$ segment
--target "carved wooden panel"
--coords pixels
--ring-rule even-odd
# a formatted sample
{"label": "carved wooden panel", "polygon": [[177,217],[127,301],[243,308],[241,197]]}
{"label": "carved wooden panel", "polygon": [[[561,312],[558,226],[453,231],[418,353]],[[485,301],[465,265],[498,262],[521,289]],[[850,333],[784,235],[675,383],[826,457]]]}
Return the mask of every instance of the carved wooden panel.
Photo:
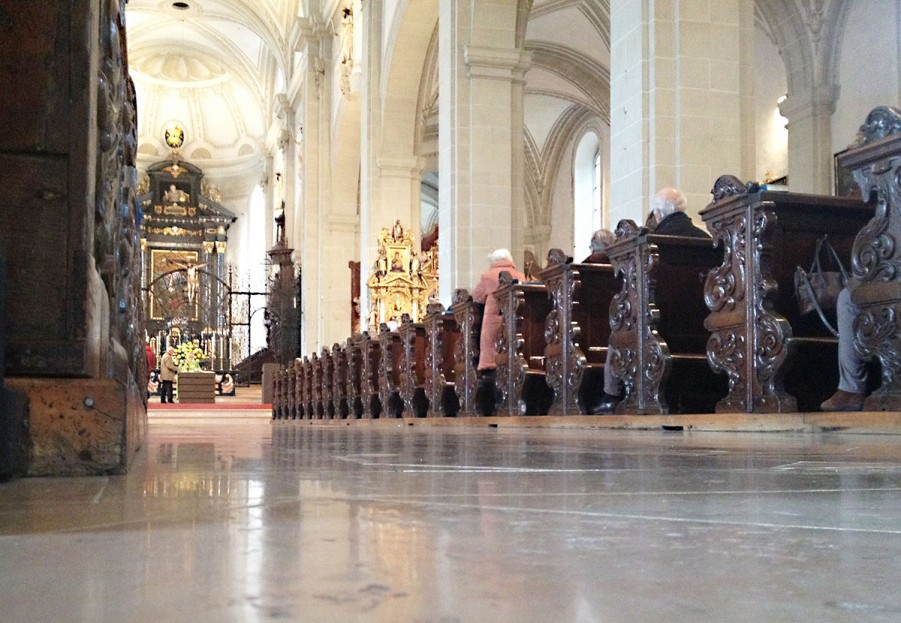
{"label": "carved wooden panel", "polygon": [[292,365],[295,373],[295,389],[293,397],[293,409],[292,418],[299,419],[304,417],[303,387],[305,383],[303,361],[298,358],[293,361]]}
{"label": "carved wooden panel", "polygon": [[327,348],[322,348],[320,359],[321,373],[321,387],[322,419],[330,419],[334,417],[335,412],[333,400],[334,364],[331,354],[331,351]]}
{"label": "carved wooden panel", "polygon": [[363,409],[362,404],[361,386],[362,376],[362,335],[357,333],[348,339],[345,350],[347,366],[346,389],[348,412],[347,417],[353,419],[359,418],[362,414]]}
{"label": "carved wooden panel", "polygon": [[309,357],[305,355],[302,362],[303,370],[302,399],[304,419],[315,419],[315,413],[312,388],[313,382],[313,375],[312,362]]}
{"label": "carved wooden panel", "polygon": [[428,417],[443,417],[456,415],[457,408],[445,404],[446,388],[453,385],[455,360],[454,351],[459,341],[454,338],[459,335],[455,318],[447,313],[441,303],[432,303],[428,307],[424,323],[428,338],[425,357],[425,380],[426,396],[429,402]]}
{"label": "carved wooden panel", "polygon": [[545,286],[540,284],[514,282],[509,273],[505,271],[500,274],[499,287],[494,294],[503,319],[496,341],[497,356],[496,385],[499,406],[498,415],[514,416],[523,415],[530,411],[537,412],[541,410],[537,403],[529,405],[522,397],[530,367],[533,374],[540,377],[535,384],[549,390],[545,384],[543,367],[545,342],[544,335],[545,320],[551,309]]}
{"label": "carved wooden panel", "polygon": [[400,336],[397,332],[391,331],[386,323],[382,323],[379,335],[379,344],[381,357],[378,381],[378,389],[379,399],[382,406],[384,417],[400,417],[403,410],[403,402],[400,397],[400,380],[403,355],[403,348]]}
{"label": "carved wooden panel", "polygon": [[363,410],[362,417],[368,419],[379,417],[382,407],[379,398],[379,379],[380,355],[379,342],[371,338],[367,330],[361,334],[359,342],[361,357],[361,372],[360,393]]}
{"label": "carved wooden panel", "polygon": [[451,310],[453,314],[461,335],[454,346],[455,365],[454,370],[454,379],[455,389],[460,406],[460,416],[473,416],[477,414],[476,401],[477,379],[477,364],[479,356],[479,339],[481,320],[481,315],[477,313],[476,305],[466,289],[457,289],[454,294]]}
{"label": "carved wooden panel", "polygon": [[323,412],[323,397],[322,393],[323,385],[323,365],[318,353],[313,352],[311,358],[311,369],[312,373],[311,394],[311,417],[314,419],[321,419],[324,417]]}
{"label": "carved wooden panel", "polygon": [[348,374],[347,353],[345,347],[335,342],[331,351],[333,366],[332,391],[332,399],[334,411],[334,418],[343,419],[348,417],[349,410],[348,403]]}
{"label": "carved wooden panel", "polygon": [[622,276],[622,290],[611,301],[609,314],[611,331],[610,346],[612,353],[610,360],[614,373],[624,383],[625,397],[616,407],[616,414],[667,414],[669,410],[661,394],[661,388],[671,369],[671,360],[668,348],[657,332],[660,313],[652,299],[651,290],[655,272],[659,264],[659,256],[656,245],[647,242],[647,229],[637,227],[633,221],[621,221],[616,230],[617,242],[608,249],[608,254],[617,274]]}
{"label": "carved wooden panel", "polygon": [[880,360],[882,373],[881,386],[866,399],[863,410],[901,410],[901,300],[901,112],[898,108],[878,107],[870,112],[861,130],[859,142],[842,155],[840,165],[851,170],[863,197],[876,197],[876,214],[859,232],[853,245],[851,292],[853,301],[860,311],[853,324],[855,347],[864,358]]}
{"label": "carved wooden panel", "polygon": [[400,336],[402,352],[399,380],[399,392],[403,405],[403,414],[407,417],[416,417],[423,415],[421,401],[425,394],[426,358],[427,338],[425,325],[421,323],[415,323],[405,315],[398,330]]}
{"label": "carved wooden panel", "polygon": [[548,267],[539,274],[546,287],[552,302],[552,308],[546,319],[544,334],[546,345],[544,350],[546,377],[546,382],[554,390],[554,399],[548,413],[552,415],[561,415],[584,412],[579,391],[587,364],[587,360],[578,343],[582,329],[574,318],[574,309],[578,304],[576,297],[581,287],[578,268],[568,262],[565,254],[560,249],[552,249],[548,256]]}

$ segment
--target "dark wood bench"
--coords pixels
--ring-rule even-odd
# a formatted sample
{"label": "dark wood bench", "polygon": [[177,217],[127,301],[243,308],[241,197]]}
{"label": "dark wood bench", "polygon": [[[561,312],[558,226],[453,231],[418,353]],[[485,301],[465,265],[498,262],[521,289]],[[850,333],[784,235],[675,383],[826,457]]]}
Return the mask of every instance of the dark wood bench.
{"label": "dark wood bench", "polygon": [[358,332],[348,338],[344,351],[347,366],[346,387],[346,399],[348,411],[347,415],[348,419],[359,419],[364,412],[361,392],[362,378],[362,352],[361,348],[362,336]]}
{"label": "dark wood bench", "polygon": [[429,407],[429,402],[426,395],[426,353],[428,342],[428,337],[425,325],[414,321],[405,313],[401,323],[398,328],[401,344],[401,368],[399,378],[399,394],[403,404],[402,414],[406,417],[426,417]]}
{"label": "dark wood bench", "polygon": [[327,348],[323,348],[320,355],[321,379],[321,415],[322,419],[334,419],[335,415],[335,411],[333,398],[334,366],[331,351]]}
{"label": "dark wood bench", "polygon": [[618,274],[622,276],[622,284],[610,307],[612,366],[616,376],[623,381],[626,395],[616,408],[616,414],[712,413],[718,399],[725,395],[725,382],[709,368],[706,353],[708,333],[703,323],[708,313],[704,300],[704,284],[708,273],[722,262],[723,251],[714,247],[711,239],[651,234],[647,229],[627,220],[617,226],[617,241],[607,251]]}
{"label": "dark wood bench", "polygon": [[348,398],[348,369],[346,346],[335,342],[331,350],[333,365],[332,392],[332,398],[334,413],[334,417],[338,419],[346,419],[349,413]]}
{"label": "dark wood bench", "polygon": [[425,391],[428,402],[427,417],[455,417],[459,409],[459,402],[455,389],[455,355],[460,335],[455,317],[446,311],[441,303],[429,303],[424,321],[427,337],[427,344],[425,362]]}
{"label": "dark wood bench", "polygon": [[839,157],[839,167],[851,170],[863,196],[875,199],[875,215],[858,233],[853,246],[852,261],[851,298],[860,311],[853,325],[855,346],[867,359],[878,360],[881,367],[881,385],[865,400],[864,411],[901,411],[901,221],[899,217],[901,190],[901,112],[898,108],[878,107],[870,112],[861,129],[859,142]]}
{"label": "dark wood bench", "polygon": [[496,387],[499,395],[497,415],[510,416],[546,414],[553,399],[553,391],[546,383],[544,365],[544,351],[545,345],[544,330],[546,317],[551,312],[551,304],[545,285],[540,283],[521,283],[511,277],[510,273],[504,271],[500,273],[499,286],[494,294],[503,318],[496,342],[497,346],[497,358]]}
{"label": "dark wood bench", "polygon": [[483,309],[483,305],[474,302],[467,289],[456,289],[450,310],[455,319],[456,335],[453,339],[454,367],[454,386],[459,405],[458,416],[478,416],[476,395],[478,386],[477,375],[477,367],[479,355],[479,340]]}
{"label": "dark wood bench", "polygon": [[538,275],[546,287],[553,306],[545,321],[545,333],[544,365],[547,383],[553,389],[554,397],[548,413],[553,415],[586,413],[586,406],[598,399],[603,392],[603,370],[606,360],[610,331],[608,315],[611,299],[619,288],[611,264],[590,264],[572,263],[560,249],[552,249],[548,255],[548,265]]}
{"label": "dark wood bench", "polygon": [[378,395],[382,410],[381,417],[394,418],[400,417],[403,411],[403,401],[400,395],[400,380],[403,358],[403,348],[399,332],[391,330],[386,323],[382,323],[378,339],[380,355],[380,362],[378,378]]}
{"label": "dark wood bench", "polygon": [[368,331],[355,335],[356,346],[359,350],[360,362],[360,396],[361,418],[366,419],[372,419],[380,417],[382,410],[379,394],[379,371],[381,360],[378,340],[373,340]]}
{"label": "dark wood bench", "polygon": [[838,377],[836,341],[814,314],[800,315],[794,293],[794,276],[797,266],[809,268],[817,240],[826,234],[841,258],[849,258],[855,235],[873,215],[873,207],[853,199],[762,190],[754,183],[745,185],[731,175],[718,178],[713,190],[714,201],[700,213],[716,244],[724,248],[723,264],[709,273],[705,286],[705,299],[710,312],[704,324],[711,334],[706,354],[712,367],[728,377],[728,395],[716,404],[716,412],[773,412],[816,411],[835,389]]}
{"label": "dark wood bench", "polygon": [[309,413],[307,401],[308,373],[308,363],[309,361],[306,355],[295,360],[295,375],[296,379],[295,384],[295,410],[301,419],[309,419]]}

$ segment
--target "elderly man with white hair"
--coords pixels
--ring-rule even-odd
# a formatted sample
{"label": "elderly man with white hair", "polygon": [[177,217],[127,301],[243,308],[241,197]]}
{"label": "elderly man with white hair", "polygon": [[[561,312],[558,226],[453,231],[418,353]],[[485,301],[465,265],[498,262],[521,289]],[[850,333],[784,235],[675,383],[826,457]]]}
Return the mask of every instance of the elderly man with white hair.
{"label": "elderly man with white hair", "polygon": [[653,233],[659,235],[672,235],[705,238],[710,238],[709,234],[692,223],[691,218],[684,212],[687,208],[687,202],[683,194],[678,189],[671,187],[666,187],[657,192],[652,201],[652,210],[657,224]]}

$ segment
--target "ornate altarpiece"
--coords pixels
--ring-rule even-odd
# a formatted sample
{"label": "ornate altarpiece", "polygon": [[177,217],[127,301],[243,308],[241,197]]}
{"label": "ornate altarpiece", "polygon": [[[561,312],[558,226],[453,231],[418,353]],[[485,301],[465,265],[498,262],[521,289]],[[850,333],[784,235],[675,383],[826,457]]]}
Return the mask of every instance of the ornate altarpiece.
{"label": "ornate altarpiece", "polygon": [[237,217],[218,202],[219,196],[215,188],[208,186],[201,169],[178,159],[177,151],[173,151],[172,159],[149,166],[138,188],[138,200],[143,212],[141,245],[143,262],[142,283],[147,331],[151,344],[160,353],[166,343],[189,339],[197,340],[204,348],[214,369],[228,368],[227,333],[228,286],[225,280],[224,254],[226,250],[228,228]]}
{"label": "ornate altarpiece", "polygon": [[402,227],[399,220],[390,228],[383,228],[379,236],[378,255],[367,283],[370,293],[370,309],[367,323],[369,332],[377,333],[382,323],[395,323],[399,325],[404,314],[409,315],[413,322],[420,322],[425,316],[430,297],[437,298],[438,278],[438,247],[436,242],[429,250],[418,253],[414,250],[414,243],[411,231]]}

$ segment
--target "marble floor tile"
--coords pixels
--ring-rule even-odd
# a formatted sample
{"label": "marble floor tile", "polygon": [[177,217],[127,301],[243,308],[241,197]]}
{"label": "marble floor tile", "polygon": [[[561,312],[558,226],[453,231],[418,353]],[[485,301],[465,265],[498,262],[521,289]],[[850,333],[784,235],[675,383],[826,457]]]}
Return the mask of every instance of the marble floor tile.
{"label": "marble floor tile", "polygon": [[128,476],[22,479],[0,485],[0,619],[5,622],[296,621],[449,622],[738,621],[901,621],[901,435],[649,432],[585,430],[319,426],[262,419],[151,418],[147,440]]}

